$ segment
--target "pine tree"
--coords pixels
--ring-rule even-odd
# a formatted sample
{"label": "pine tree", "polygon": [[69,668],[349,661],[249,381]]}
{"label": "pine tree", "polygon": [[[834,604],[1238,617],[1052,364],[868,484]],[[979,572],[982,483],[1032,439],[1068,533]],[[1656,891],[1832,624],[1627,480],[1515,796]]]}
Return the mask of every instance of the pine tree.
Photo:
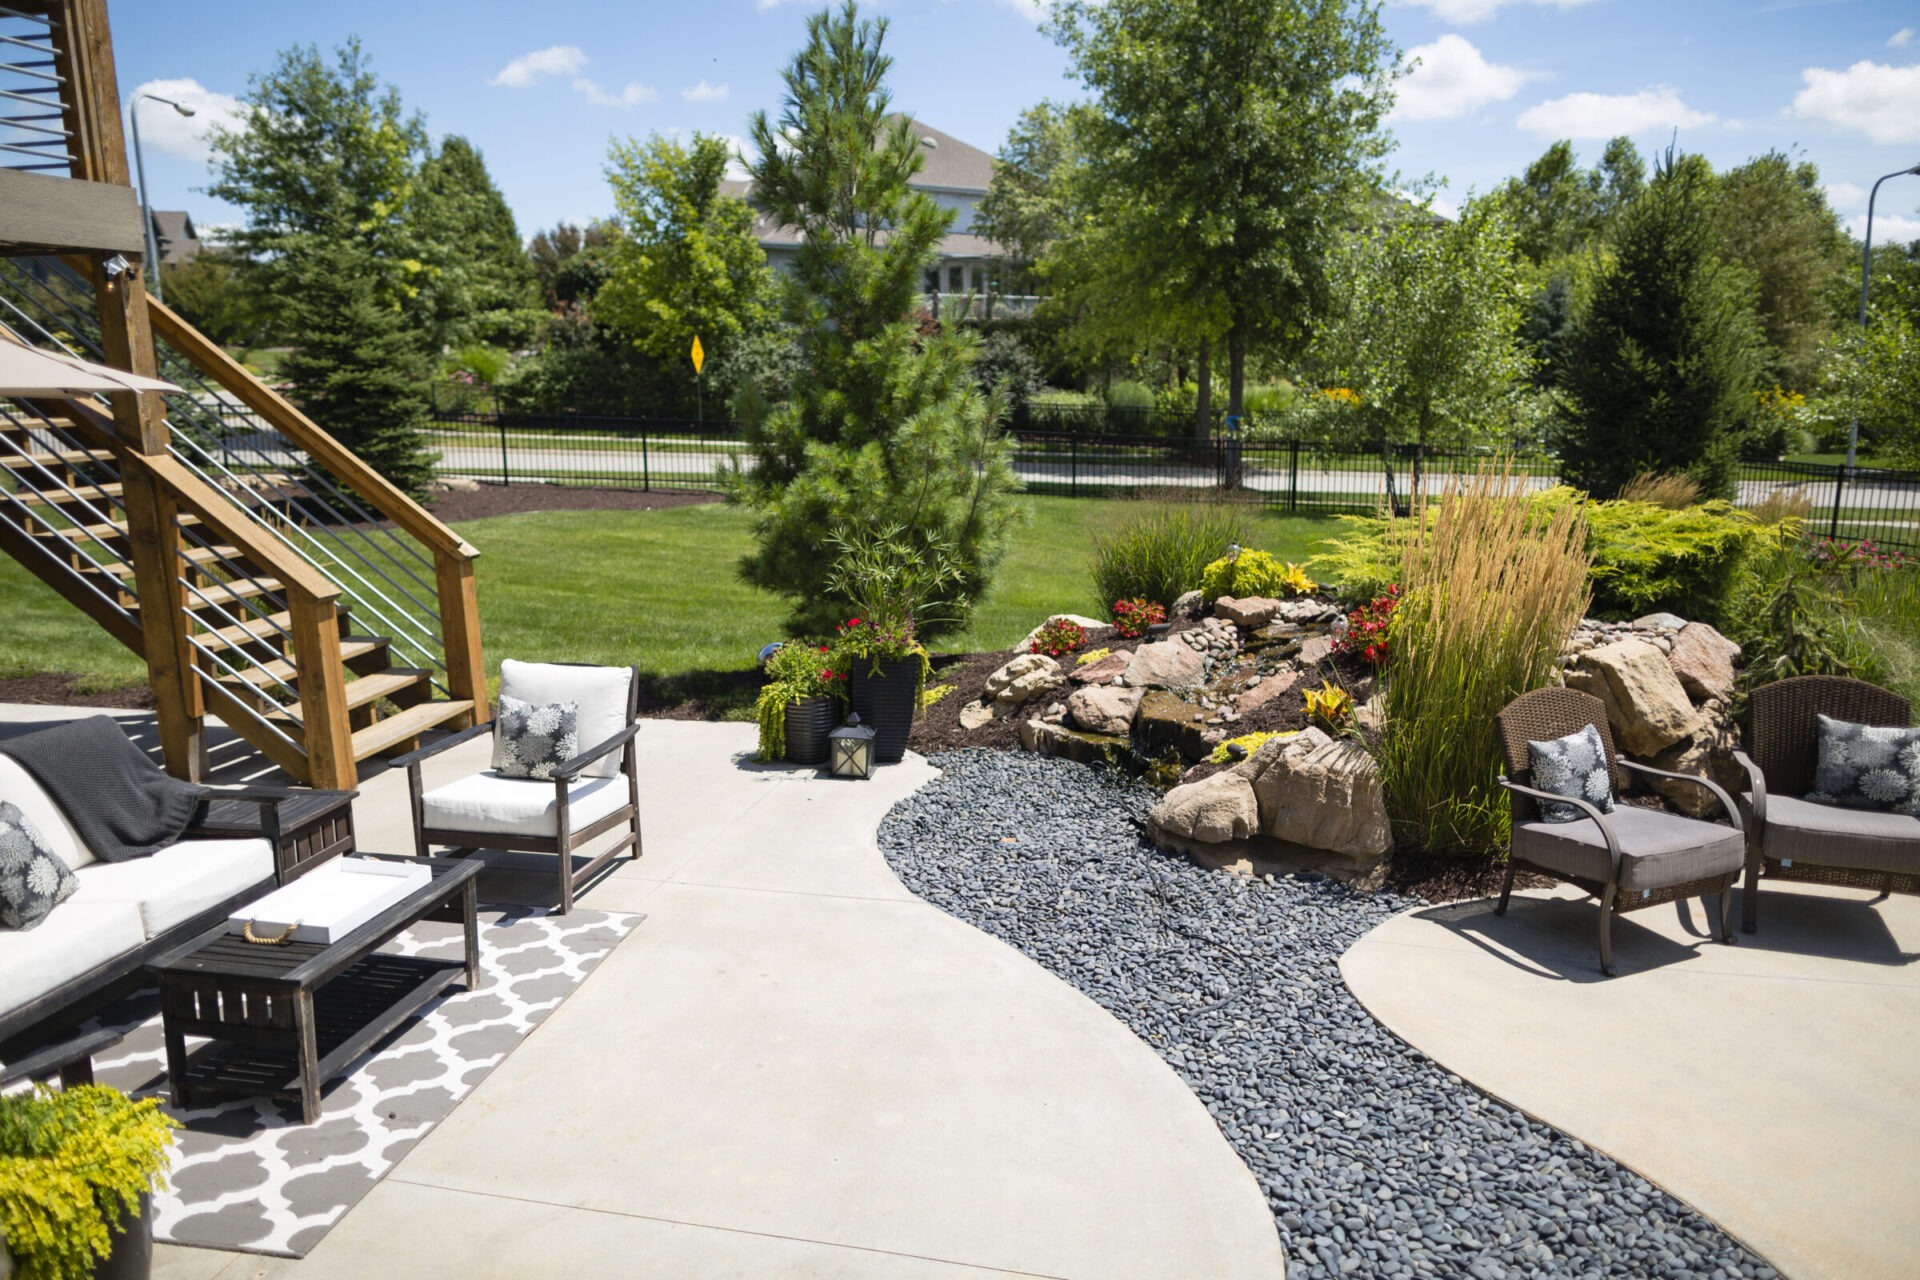
{"label": "pine tree", "polygon": [[1622,214],[1613,240],[1614,258],[1599,279],[1588,313],[1574,328],[1560,373],[1562,420],[1559,442],[1562,478],[1600,498],[1610,497],[1639,472],[1684,472],[1699,481],[1706,496],[1730,497],[1743,429],[1765,363],[1750,277],[1718,260],[1710,217],[1713,174],[1703,159],[1668,153],[1647,188]]}
{"label": "pine tree", "polygon": [[365,252],[348,240],[316,243],[287,265],[288,305],[301,340],[282,362],[281,372],[294,383],[300,408],[325,430],[398,487],[419,498],[434,477],[434,456],[419,446],[429,409],[424,390],[428,382],[420,347],[399,311],[381,300]]}
{"label": "pine tree", "polygon": [[827,538],[836,529],[900,527],[906,540],[921,552],[944,544],[957,558],[963,592],[977,603],[1002,553],[1013,510],[1008,496],[1014,482],[999,424],[1004,405],[980,393],[969,374],[974,340],[953,329],[920,338],[910,318],[920,283],[952,216],[907,184],[923,163],[920,145],[905,119],[892,113],[884,80],[891,61],[882,51],[887,23],[862,21],[852,0],[836,15],[822,11],[808,20],[808,43],[783,74],[788,89],[778,126],[760,112],[752,119],[754,203],[803,233],[802,245],[782,298],[785,317],[799,336],[804,360],[792,398],[746,429],[755,466],[734,474],[732,496],[752,508],[757,546],[739,565],[744,580],[792,599],[795,629],[822,631],[841,606],[825,586],[832,567]]}

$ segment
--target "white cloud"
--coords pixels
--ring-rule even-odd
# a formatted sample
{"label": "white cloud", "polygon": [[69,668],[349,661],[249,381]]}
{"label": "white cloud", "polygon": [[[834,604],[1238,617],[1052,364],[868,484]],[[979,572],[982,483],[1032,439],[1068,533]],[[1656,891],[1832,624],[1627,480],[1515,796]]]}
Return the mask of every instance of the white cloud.
{"label": "white cloud", "polygon": [[589,60],[580,47],[557,45],[522,55],[513,59],[497,74],[488,81],[489,86],[521,88],[530,87],[547,76],[570,76],[576,74]]}
{"label": "white cloud", "polygon": [[151,94],[183,104],[195,113],[188,118],[162,103],[142,103],[139,119],[140,141],[144,149],[205,163],[211,154],[206,135],[215,126],[237,131],[243,122],[247,105],[234,96],[207,89],[193,78],[151,80],[137,86],[125,100],[130,104],[141,94]]}
{"label": "white cloud", "polygon": [[1036,23],[1043,21],[1048,16],[1051,0],[1000,0],[1001,4]]}
{"label": "white cloud", "polygon": [[683,90],[681,95],[685,100],[697,102],[720,101],[726,99],[730,93],[730,87],[725,82],[714,86],[703,78],[694,86]]}
{"label": "white cloud", "polygon": [[577,77],[572,82],[572,88],[596,105],[608,107],[629,107],[645,102],[656,100],[659,96],[655,89],[637,82],[629,82],[617,93],[607,91],[594,81],[584,77]]}
{"label": "white cloud", "polygon": [[1458,34],[1448,33],[1431,43],[1409,49],[1406,60],[1413,69],[1396,84],[1396,103],[1390,118],[1397,120],[1445,119],[1463,116],[1487,104],[1512,98],[1525,84],[1539,76],[1514,67],[1489,63],[1478,48]]}
{"label": "white cloud", "polygon": [[[1876,211],[1873,223],[1874,240],[1876,244],[1901,243],[1920,240],[1920,219]],[[1866,215],[1860,214],[1848,219],[1845,224],[1856,239],[1865,237]]]}
{"label": "white cloud", "polygon": [[1540,103],[1523,112],[1516,120],[1518,127],[1540,136],[1555,139],[1601,139],[1675,128],[1689,129],[1717,122],[1716,115],[1686,106],[1678,91],[1668,86],[1656,86],[1631,94],[1612,95],[1581,92]]}
{"label": "white cloud", "polygon": [[1920,141],[1920,66],[1895,67],[1862,60],[1841,73],[1821,68],[1807,68],[1801,73],[1806,86],[1794,99],[1788,113],[1796,117],[1866,134],[1875,143],[1890,144]]}
{"label": "white cloud", "polygon": [[1428,8],[1436,20],[1453,25],[1468,25],[1491,19],[1504,7],[1520,3],[1528,3],[1540,7],[1551,7],[1564,10],[1578,7],[1594,0],[1400,0],[1404,5]]}
{"label": "white cloud", "polygon": [[1903,27],[1887,40],[1887,46],[1893,48],[1905,48],[1911,44],[1916,33],[1913,27]]}
{"label": "white cloud", "polygon": [[1849,182],[1836,182],[1824,186],[1823,190],[1829,205],[1836,210],[1844,208],[1863,207],[1868,197],[1868,189]]}

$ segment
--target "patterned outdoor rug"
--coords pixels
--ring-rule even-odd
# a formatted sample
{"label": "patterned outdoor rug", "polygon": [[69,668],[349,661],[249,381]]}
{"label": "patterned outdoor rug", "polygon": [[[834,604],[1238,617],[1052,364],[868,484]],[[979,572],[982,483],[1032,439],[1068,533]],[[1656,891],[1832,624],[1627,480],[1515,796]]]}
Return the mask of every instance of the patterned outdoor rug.
{"label": "patterned outdoor rug", "polygon": [[[577,909],[567,916],[546,915],[538,909],[481,907],[482,987],[471,994],[457,981],[448,994],[360,1060],[323,1097],[322,1119],[310,1126],[300,1124],[297,1105],[234,1099],[203,1108],[169,1111],[181,1123],[167,1191],[154,1196],[154,1237],[164,1242],[303,1258],[345,1213],[576,988],[643,916]],[[157,995],[147,991],[105,1012],[96,1024],[124,1030],[124,1043],[94,1060],[97,1079],[132,1094],[166,1096],[165,1055]],[[458,925],[422,923],[385,948],[394,952],[456,959],[463,953]]]}

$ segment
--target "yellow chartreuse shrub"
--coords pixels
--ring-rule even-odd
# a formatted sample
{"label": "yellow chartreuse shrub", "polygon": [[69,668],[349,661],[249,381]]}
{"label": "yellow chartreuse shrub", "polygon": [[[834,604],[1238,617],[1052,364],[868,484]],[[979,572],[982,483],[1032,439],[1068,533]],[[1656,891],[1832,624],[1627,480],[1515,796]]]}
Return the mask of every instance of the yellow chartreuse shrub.
{"label": "yellow chartreuse shrub", "polygon": [[1111,655],[1111,649],[1107,647],[1101,647],[1076,656],[1076,666],[1084,666],[1101,660]]}
{"label": "yellow chartreuse shrub", "polygon": [[1204,600],[1212,601],[1224,596],[1238,598],[1254,597],[1283,598],[1310,594],[1316,589],[1313,580],[1296,564],[1279,561],[1268,553],[1255,550],[1243,550],[1233,557],[1224,557],[1208,564],[1203,571],[1200,589]]}
{"label": "yellow chartreuse shrub", "polygon": [[1353,704],[1350,694],[1344,689],[1332,685],[1330,681],[1324,681],[1319,689],[1308,689],[1304,691],[1305,709],[1309,719],[1325,727],[1336,729],[1343,725],[1353,715]]}
{"label": "yellow chartreuse shrub", "polygon": [[1209,761],[1216,763],[1227,763],[1234,760],[1228,749],[1232,746],[1237,745],[1245,748],[1248,758],[1256,753],[1262,744],[1273,738],[1289,738],[1297,735],[1295,731],[1257,731],[1223,741],[1208,756]]}

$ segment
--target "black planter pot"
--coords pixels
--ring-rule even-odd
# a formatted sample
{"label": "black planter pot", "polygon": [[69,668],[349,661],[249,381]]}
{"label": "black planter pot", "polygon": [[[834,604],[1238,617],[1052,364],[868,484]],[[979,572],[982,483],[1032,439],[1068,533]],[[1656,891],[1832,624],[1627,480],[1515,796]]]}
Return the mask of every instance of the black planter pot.
{"label": "black planter pot", "polygon": [[787,706],[785,714],[785,757],[788,762],[804,765],[820,765],[827,763],[829,754],[828,735],[838,722],[837,700],[830,697],[821,696],[803,699]]}
{"label": "black planter pot", "polygon": [[111,1226],[111,1247],[108,1256],[96,1262],[92,1274],[95,1280],[149,1280],[152,1269],[151,1195],[144,1192],[139,1199],[138,1213],[125,1216],[117,1226]]}
{"label": "black planter pot", "polygon": [[852,710],[858,713],[862,722],[875,730],[874,757],[878,763],[898,762],[904,755],[916,708],[916,692],[921,660],[917,655],[875,663],[870,659],[854,658],[850,672],[849,689]]}

